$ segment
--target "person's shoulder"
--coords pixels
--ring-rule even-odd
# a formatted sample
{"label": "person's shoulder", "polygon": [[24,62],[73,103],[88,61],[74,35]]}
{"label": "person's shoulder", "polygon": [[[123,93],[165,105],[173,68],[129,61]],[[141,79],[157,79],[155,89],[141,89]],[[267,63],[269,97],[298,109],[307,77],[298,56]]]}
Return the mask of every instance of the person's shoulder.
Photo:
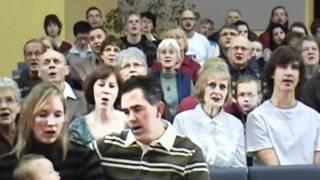
{"label": "person's shoulder", "polygon": [[80,98],[84,97],[84,92],[76,89],[72,89],[73,93],[74,91],[75,96]]}
{"label": "person's shoulder", "polygon": [[224,116],[227,118],[224,118],[234,126],[238,128],[242,128],[241,129],[243,128],[243,124],[242,124],[240,119],[239,119],[235,116],[227,112],[223,111]]}
{"label": "person's shoulder", "polygon": [[82,127],[86,125],[85,122],[86,124],[85,120],[85,116],[80,116],[76,118],[69,124],[69,128],[72,129],[78,130],[83,128]]}
{"label": "person's shoulder", "polygon": [[108,146],[117,144],[120,145],[118,144],[122,145],[125,145],[125,143],[127,136],[129,132],[129,130],[127,129],[122,130],[120,133],[112,133],[105,136],[96,140],[96,144],[99,146],[103,146],[107,145]]}
{"label": "person's shoulder", "polygon": [[0,156],[0,173],[2,169],[3,170],[12,168],[12,171],[18,161],[16,154],[13,152],[9,152],[1,155]]}
{"label": "person's shoulder", "polygon": [[69,139],[69,150],[68,154],[84,154],[88,153],[92,151],[87,145],[83,144],[80,143],[72,139]]}
{"label": "person's shoulder", "polygon": [[195,115],[196,113],[196,109],[190,109],[183,111],[177,114],[176,117],[176,118],[183,119],[189,119]]}
{"label": "person's shoulder", "polygon": [[141,40],[146,47],[152,49],[156,49],[157,47],[152,41],[148,40],[146,36],[144,35],[142,35],[142,39]]}
{"label": "person's shoulder", "polygon": [[297,107],[295,107],[301,110],[299,111],[301,111],[305,114],[310,114],[308,115],[314,114],[319,115],[319,113],[314,109],[300,101],[297,101]]}
{"label": "person's shoulder", "polygon": [[265,101],[254,109],[254,110],[249,113],[249,115],[253,115],[257,116],[262,115],[262,116],[267,114],[271,112],[268,111],[271,111],[276,110],[271,103],[270,100],[267,100]]}
{"label": "person's shoulder", "polygon": [[189,57],[186,56],[183,60],[183,62],[181,63],[183,63],[197,69],[200,69],[201,65],[197,62]]}
{"label": "person's shoulder", "polygon": [[173,147],[174,150],[183,152],[184,153],[189,156],[191,156],[200,151],[201,151],[201,148],[193,142],[186,136],[178,134],[177,133],[176,138]]}
{"label": "person's shoulder", "polygon": [[209,40],[208,39],[208,38],[201,34],[197,32],[195,32],[195,36],[193,36],[197,39],[201,40],[203,42],[210,44]]}

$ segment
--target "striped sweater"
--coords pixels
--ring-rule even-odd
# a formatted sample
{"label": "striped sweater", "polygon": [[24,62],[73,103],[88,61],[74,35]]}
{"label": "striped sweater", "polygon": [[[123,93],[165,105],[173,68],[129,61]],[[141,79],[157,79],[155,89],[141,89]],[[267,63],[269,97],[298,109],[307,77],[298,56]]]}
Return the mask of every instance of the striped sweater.
{"label": "striped sweater", "polygon": [[183,180],[208,180],[209,178],[207,165],[205,162],[202,152],[198,146],[191,142],[188,138],[178,135],[175,129],[167,122],[168,126],[164,134],[159,139],[147,146],[136,141],[131,131],[124,131],[119,135],[109,135],[96,141],[91,144],[94,149],[97,153],[102,165],[106,179],[118,180],[128,179],[151,180]]}

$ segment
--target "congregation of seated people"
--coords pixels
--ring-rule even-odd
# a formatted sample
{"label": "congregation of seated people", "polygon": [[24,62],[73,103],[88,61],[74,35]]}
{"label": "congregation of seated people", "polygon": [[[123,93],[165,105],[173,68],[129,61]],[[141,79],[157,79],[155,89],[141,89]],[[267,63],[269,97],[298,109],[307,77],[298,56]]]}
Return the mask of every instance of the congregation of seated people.
{"label": "congregation of seated people", "polygon": [[237,9],[226,10],[225,23],[218,31],[212,19],[208,18],[199,19],[195,12],[189,9],[183,10],[174,27],[170,27],[160,34],[156,34],[157,16],[150,11],[138,12],[130,12],[124,19],[124,37],[112,34],[103,26],[104,22],[102,11],[96,7],[88,7],[83,20],[75,22],[72,30],[75,40],[73,45],[60,38],[60,33],[63,26],[58,16],[54,14],[49,14],[43,18],[44,37],[31,37],[22,47],[24,59],[14,71],[14,77],[0,77],[0,179],[12,180],[77,179],[92,180],[115,179],[208,180],[211,169],[232,168],[243,168],[254,166],[320,165],[320,65],[320,19],[315,19],[309,29],[303,22],[295,21],[289,25],[289,15],[285,6],[275,6],[272,10],[267,28],[258,36],[241,16],[241,11]]}

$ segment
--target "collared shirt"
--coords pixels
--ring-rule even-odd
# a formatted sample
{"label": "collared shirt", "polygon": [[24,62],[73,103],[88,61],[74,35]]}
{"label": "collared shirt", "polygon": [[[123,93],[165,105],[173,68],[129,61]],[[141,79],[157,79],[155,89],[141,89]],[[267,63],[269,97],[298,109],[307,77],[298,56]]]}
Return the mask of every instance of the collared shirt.
{"label": "collared shirt", "polygon": [[[133,134],[130,130],[126,130],[119,134],[109,135],[95,141],[91,144],[93,149],[95,150],[101,162],[102,167],[103,167],[106,179],[120,180],[121,179],[136,179],[169,180],[173,179],[180,180],[209,180],[208,168],[200,148],[193,143],[187,138],[178,134],[174,128],[166,121],[167,128],[161,137],[148,145],[144,145],[136,140]],[[146,151],[142,149],[146,147]]]}
{"label": "collared shirt", "polygon": [[[175,139],[178,134],[175,128],[171,125],[165,120],[163,120],[163,123],[166,129],[165,131],[160,138],[150,143],[150,146],[154,146],[158,144],[165,148],[168,152],[172,149]],[[126,141],[125,139],[125,144],[128,146],[134,143],[134,142],[138,142],[137,143],[143,150],[145,153],[148,149],[149,145],[146,145],[136,140],[131,130],[129,130],[127,137]]]}
{"label": "collared shirt", "polygon": [[63,91],[64,96],[66,99],[68,98],[75,99],[73,100],[77,99],[77,98],[72,89],[70,85],[66,82],[64,82],[64,93]]}
{"label": "collared shirt", "polygon": [[225,168],[230,167],[245,167],[246,165],[245,147],[243,126],[239,120],[230,114],[226,113],[222,108],[217,115],[212,118],[210,118],[202,108],[201,104],[198,104],[194,109],[185,111],[177,115],[174,120],[174,125],[180,133],[185,135],[198,145],[200,146],[206,158],[207,163],[211,166],[216,167],[221,167]]}

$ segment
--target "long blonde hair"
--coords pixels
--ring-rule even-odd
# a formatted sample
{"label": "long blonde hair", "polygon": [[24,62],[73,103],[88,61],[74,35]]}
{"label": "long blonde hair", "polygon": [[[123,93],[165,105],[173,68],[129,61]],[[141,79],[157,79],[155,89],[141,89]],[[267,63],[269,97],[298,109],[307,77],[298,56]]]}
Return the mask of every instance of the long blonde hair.
{"label": "long blonde hair", "polygon": [[[31,147],[33,136],[33,132],[32,128],[34,123],[35,114],[46,104],[49,99],[56,96],[60,98],[60,99],[63,104],[64,109],[65,117],[67,117],[66,110],[66,102],[64,96],[60,90],[57,86],[50,82],[42,82],[34,87],[30,93],[23,102],[20,117],[18,121],[18,136],[17,143],[13,149],[13,151],[17,156],[19,160],[24,154],[33,152],[29,152]],[[57,145],[60,146],[62,154],[63,161],[66,157],[68,149],[68,142],[66,128],[67,130],[66,120],[63,126],[62,131],[57,141]]]}

